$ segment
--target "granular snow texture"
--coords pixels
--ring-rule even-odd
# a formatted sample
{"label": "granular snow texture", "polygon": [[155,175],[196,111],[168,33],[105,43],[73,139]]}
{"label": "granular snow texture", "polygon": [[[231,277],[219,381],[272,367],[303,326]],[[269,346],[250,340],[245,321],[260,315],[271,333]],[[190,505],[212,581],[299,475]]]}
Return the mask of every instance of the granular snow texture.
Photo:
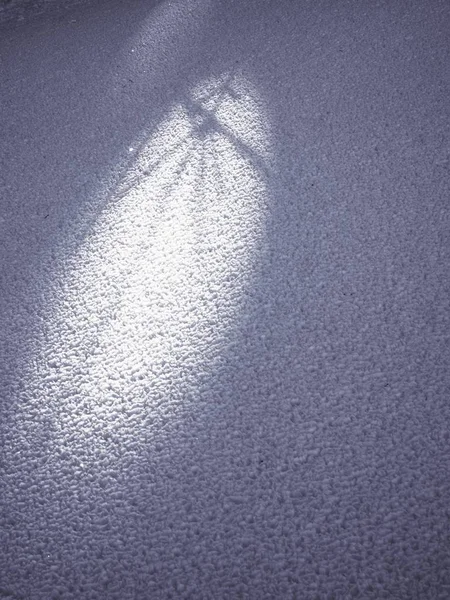
{"label": "granular snow texture", "polygon": [[360,599],[448,600],[450,596],[450,182],[450,3],[446,0],[317,0],[227,0],[93,1],[65,10],[51,10],[0,26],[0,598],[13,600],[318,599]]}
{"label": "granular snow texture", "polygon": [[72,8],[84,3],[90,2],[92,0],[0,0],[0,24],[8,22],[9,26],[15,23],[20,23],[32,17],[33,18],[48,11],[53,11],[53,19],[57,11],[61,13],[66,12]]}

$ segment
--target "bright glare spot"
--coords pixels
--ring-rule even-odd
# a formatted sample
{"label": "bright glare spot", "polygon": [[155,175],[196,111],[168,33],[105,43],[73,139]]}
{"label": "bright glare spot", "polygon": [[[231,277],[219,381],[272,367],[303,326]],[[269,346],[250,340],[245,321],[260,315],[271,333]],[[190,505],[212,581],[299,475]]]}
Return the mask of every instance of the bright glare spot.
{"label": "bright glare spot", "polygon": [[[160,418],[176,419],[179,412],[202,393],[199,382],[213,376],[216,364],[234,341],[246,292],[251,284],[264,235],[267,197],[264,167],[270,157],[269,137],[262,107],[255,91],[245,78],[226,76],[197,85],[186,102],[173,107],[149,140],[139,142],[135,161],[114,193],[106,210],[98,216],[94,232],[83,242],[68,266],[59,302],[52,310],[48,336],[41,353],[43,360],[33,370],[32,376],[44,403],[51,403],[56,430],[55,448],[70,439],[71,452],[77,452],[86,467],[115,442],[136,444],[151,431],[150,421]],[[90,448],[82,446],[89,433]]]}

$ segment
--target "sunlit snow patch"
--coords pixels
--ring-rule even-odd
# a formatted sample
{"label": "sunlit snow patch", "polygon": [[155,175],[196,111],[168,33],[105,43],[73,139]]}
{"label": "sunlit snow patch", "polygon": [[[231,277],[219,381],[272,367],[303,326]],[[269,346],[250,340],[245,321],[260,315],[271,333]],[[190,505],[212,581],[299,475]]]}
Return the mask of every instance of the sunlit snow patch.
{"label": "sunlit snow patch", "polygon": [[270,151],[267,127],[260,101],[248,81],[242,77],[223,77],[196,87],[185,102],[174,107],[146,143],[139,140],[129,146],[137,149],[136,161],[116,189],[106,210],[100,215],[94,229],[71,259],[60,300],[52,310],[47,340],[42,350],[43,359],[32,375],[43,401],[51,404],[56,430],[55,446],[64,445],[82,457],[84,464],[109,448],[113,441],[138,447],[144,430],[147,437],[158,418],[174,418],[186,403],[193,403],[199,392],[199,382],[213,373],[216,361],[232,343],[242,310],[242,297],[251,281],[264,233],[267,201],[266,180]]}

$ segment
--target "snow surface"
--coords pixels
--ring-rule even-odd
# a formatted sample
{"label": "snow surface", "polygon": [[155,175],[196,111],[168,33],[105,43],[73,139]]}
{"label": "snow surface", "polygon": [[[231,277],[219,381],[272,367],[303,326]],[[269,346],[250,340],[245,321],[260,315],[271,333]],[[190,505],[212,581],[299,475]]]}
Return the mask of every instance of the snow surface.
{"label": "snow surface", "polygon": [[430,599],[450,599],[450,280],[449,191],[450,5],[446,0],[248,1],[185,0],[106,2],[98,0],[5,22],[0,28],[0,448],[0,598],[31,600],[70,599]]}
{"label": "snow surface", "polygon": [[90,2],[92,0],[0,0],[0,24],[8,22],[9,26],[22,22],[31,18],[35,18],[38,15],[44,14],[48,11],[52,11],[52,18],[58,12],[63,13],[81,4]]}

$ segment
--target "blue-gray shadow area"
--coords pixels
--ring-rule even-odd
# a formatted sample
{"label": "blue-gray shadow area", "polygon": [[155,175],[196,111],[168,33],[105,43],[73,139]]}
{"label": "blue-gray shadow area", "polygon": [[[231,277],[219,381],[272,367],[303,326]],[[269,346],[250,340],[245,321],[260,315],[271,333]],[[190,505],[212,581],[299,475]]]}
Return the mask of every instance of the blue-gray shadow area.
{"label": "blue-gray shadow area", "polygon": [[[442,171],[426,157],[436,150],[432,134],[424,146],[412,123],[435,130],[448,109],[443,104],[433,49],[445,56],[449,49],[436,33],[434,46],[422,51],[420,63],[405,74],[401,86],[391,79],[410,48],[402,28],[440,31],[435,17],[419,6],[408,16],[382,5],[348,13],[325,3],[284,12],[285,2],[235,13],[226,2],[219,13],[229,69],[236,59],[269,106],[275,163],[269,171],[235,138],[240,154],[262,173],[270,203],[263,247],[233,332],[229,332],[218,364],[198,381],[195,398],[186,399],[183,419],[171,427],[169,418],[147,426],[148,438],[119,470],[99,463],[91,475],[78,482],[72,464],[65,467],[71,485],[60,485],[53,475],[28,480],[46,485],[17,494],[18,503],[7,525],[7,580],[12,596],[70,598],[446,598],[448,587],[448,390],[446,334],[448,330],[445,227],[448,221]],[[426,91],[416,96],[416,80],[428,76]],[[188,96],[180,97],[192,115],[199,110]],[[408,153],[408,161],[391,164],[400,149]],[[431,186],[434,200],[425,205],[421,195]],[[381,89],[395,98],[388,109],[383,95],[374,95]],[[16,532],[31,532],[28,549]],[[212,117],[208,126],[217,131],[221,127]],[[398,54],[385,73],[386,58]],[[405,112],[404,93],[412,100]],[[24,504],[35,512],[27,519]],[[175,393],[168,378],[167,395]],[[364,34],[370,24],[373,37]]]}
{"label": "blue-gray shadow area", "polygon": [[[448,285],[444,265],[450,249],[443,233],[448,225],[446,163],[448,137],[446,97],[449,82],[441,70],[449,51],[440,17],[417,5],[411,14],[365,3],[364,9],[298,8],[292,26],[280,5],[271,8],[271,19],[261,14],[239,24],[244,32],[251,24],[266,40],[249,60],[253,80],[270,108],[277,165],[269,180],[271,210],[266,230],[266,252],[239,327],[239,342],[210,385],[214,406],[206,410],[194,463],[203,465],[189,489],[196,500],[199,534],[212,550],[221,544],[220,560],[214,563],[216,583],[226,580],[235,597],[365,598],[388,597],[446,597],[448,586],[447,532],[448,466],[448,352],[444,330],[448,332]],[[421,46],[429,30],[439,31],[433,48]],[[181,535],[187,551],[195,537]],[[429,155],[442,156],[439,169]],[[420,58],[413,66],[408,57],[419,54]],[[426,146],[419,132],[428,130]],[[200,573],[202,560],[193,559]],[[184,531],[181,517],[176,530]]]}

